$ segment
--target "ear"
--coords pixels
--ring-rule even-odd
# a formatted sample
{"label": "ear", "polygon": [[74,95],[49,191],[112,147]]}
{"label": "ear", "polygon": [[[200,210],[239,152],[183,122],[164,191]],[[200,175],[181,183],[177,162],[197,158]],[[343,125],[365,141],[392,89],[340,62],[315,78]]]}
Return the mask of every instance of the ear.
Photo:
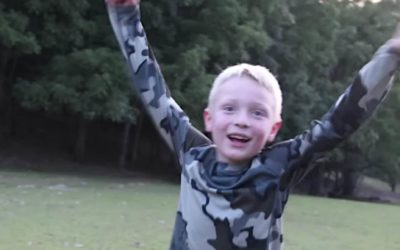
{"label": "ear", "polygon": [[277,122],[272,126],[270,134],[268,137],[268,142],[272,142],[274,140],[282,125],[282,121],[278,121],[280,122]]}
{"label": "ear", "polygon": [[212,118],[211,113],[209,109],[210,108],[205,108],[207,109],[204,109],[203,113],[203,117],[205,128],[205,129],[207,132],[211,132],[212,128]]}

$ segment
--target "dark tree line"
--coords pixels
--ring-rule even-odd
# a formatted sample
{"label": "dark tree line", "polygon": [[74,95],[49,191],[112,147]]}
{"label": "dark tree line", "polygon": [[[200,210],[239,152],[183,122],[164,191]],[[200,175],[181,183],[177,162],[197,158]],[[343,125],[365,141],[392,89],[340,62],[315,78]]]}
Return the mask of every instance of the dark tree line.
{"label": "dark tree line", "polygon": [[[375,3],[367,1],[334,0],[330,1],[312,0],[297,1],[291,0],[172,0],[143,0],[141,9],[144,23],[150,40],[174,96],[198,127],[202,128],[201,113],[206,104],[208,91],[215,75],[226,66],[240,62],[248,62],[267,66],[279,79],[284,95],[284,127],[278,139],[287,139],[304,130],[312,119],[318,119],[329,107],[351,81],[355,73],[372,55],[379,45],[386,40],[394,29],[399,15],[400,1],[388,0]],[[18,135],[18,123],[27,122],[17,116],[19,112],[40,112],[48,117],[60,117],[74,130],[73,155],[79,160],[84,159],[87,148],[87,138],[91,125],[105,120],[120,125],[119,162],[121,166],[130,164],[139,150],[139,137],[143,128],[143,115],[130,88],[126,69],[113,37],[103,3],[95,0],[61,1],[36,0],[16,1],[5,0],[0,3],[0,114],[2,134]],[[396,84],[391,94],[372,121],[338,149],[315,162],[318,166],[310,176],[311,193],[325,193],[330,192],[340,195],[347,195],[352,193],[359,176],[366,174],[381,178],[395,188],[400,179],[400,160],[398,153],[400,138],[397,127],[400,110],[400,87]]]}

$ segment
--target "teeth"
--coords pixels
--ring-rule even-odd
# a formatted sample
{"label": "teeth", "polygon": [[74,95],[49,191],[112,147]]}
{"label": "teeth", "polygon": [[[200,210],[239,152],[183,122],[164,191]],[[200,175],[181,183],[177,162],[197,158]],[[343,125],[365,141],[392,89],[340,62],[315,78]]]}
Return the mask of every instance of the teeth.
{"label": "teeth", "polygon": [[249,138],[245,136],[241,135],[237,135],[236,134],[232,135],[229,135],[229,137],[233,139],[244,140],[249,140]]}
{"label": "teeth", "polygon": [[238,136],[231,136],[232,138],[239,139],[248,139],[246,137]]}

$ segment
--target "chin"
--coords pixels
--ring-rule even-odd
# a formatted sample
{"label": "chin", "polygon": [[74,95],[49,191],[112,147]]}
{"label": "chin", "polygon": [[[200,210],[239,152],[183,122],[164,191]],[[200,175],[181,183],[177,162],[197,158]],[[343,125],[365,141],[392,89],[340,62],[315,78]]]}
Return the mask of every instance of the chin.
{"label": "chin", "polygon": [[247,164],[251,161],[253,157],[232,157],[229,159],[230,163],[238,165]]}

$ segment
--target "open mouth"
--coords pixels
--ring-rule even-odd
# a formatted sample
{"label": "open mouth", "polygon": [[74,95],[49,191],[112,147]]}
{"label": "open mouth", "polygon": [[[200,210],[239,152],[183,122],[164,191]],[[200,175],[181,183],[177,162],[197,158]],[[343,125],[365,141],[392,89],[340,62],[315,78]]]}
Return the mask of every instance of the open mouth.
{"label": "open mouth", "polygon": [[228,137],[231,141],[235,142],[246,143],[250,141],[252,139],[244,135],[236,134],[229,134]]}

